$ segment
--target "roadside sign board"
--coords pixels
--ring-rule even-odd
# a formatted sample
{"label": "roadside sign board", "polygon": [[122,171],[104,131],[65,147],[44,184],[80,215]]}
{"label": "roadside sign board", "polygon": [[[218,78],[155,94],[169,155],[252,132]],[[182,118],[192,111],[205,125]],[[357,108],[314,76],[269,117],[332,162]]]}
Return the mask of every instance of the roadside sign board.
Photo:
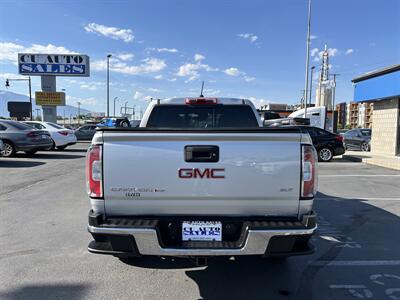
{"label": "roadside sign board", "polygon": [[88,77],[90,74],[90,67],[89,56],[78,54],[41,54],[19,53],[18,56],[18,62],[19,74],[31,76],[77,76]]}
{"label": "roadside sign board", "polygon": [[63,92],[35,92],[35,97],[36,105],[49,106],[65,106],[65,93]]}

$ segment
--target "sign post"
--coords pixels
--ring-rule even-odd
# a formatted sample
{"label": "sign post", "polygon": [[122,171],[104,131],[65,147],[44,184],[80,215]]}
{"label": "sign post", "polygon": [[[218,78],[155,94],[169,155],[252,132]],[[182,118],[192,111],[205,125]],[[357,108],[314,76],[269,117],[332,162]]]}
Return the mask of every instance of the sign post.
{"label": "sign post", "polygon": [[[41,87],[43,92],[48,92],[47,96],[52,97],[49,95],[56,92],[56,76],[73,76],[86,77],[90,76],[90,67],[89,58],[87,55],[75,54],[42,54],[20,53],[18,55],[18,62],[19,74],[31,76],[41,76]],[[59,104],[55,102],[37,102],[38,105],[42,105],[42,120],[55,123],[57,122],[57,105],[65,105],[65,93],[64,96],[64,102]],[[46,98],[46,96],[38,94],[38,95]]]}

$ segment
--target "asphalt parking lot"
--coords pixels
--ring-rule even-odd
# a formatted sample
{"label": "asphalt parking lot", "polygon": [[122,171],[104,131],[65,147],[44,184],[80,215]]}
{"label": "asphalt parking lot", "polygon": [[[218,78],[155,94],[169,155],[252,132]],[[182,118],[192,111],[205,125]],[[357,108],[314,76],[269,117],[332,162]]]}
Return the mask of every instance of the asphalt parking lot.
{"label": "asphalt parking lot", "polygon": [[33,157],[0,158],[0,299],[216,299],[400,299],[400,172],[337,159],[329,163],[319,164],[319,194],[315,203],[315,209],[319,217],[319,229],[313,240],[316,250],[313,255],[290,258],[284,262],[262,260],[257,257],[211,259],[207,267],[196,267],[190,260],[152,257],[122,261],[110,256],[95,255],[87,252],[86,247],[90,239],[86,226],[89,204],[85,193],[84,170],[84,160],[87,143],[80,143],[64,151],[40,152]]}

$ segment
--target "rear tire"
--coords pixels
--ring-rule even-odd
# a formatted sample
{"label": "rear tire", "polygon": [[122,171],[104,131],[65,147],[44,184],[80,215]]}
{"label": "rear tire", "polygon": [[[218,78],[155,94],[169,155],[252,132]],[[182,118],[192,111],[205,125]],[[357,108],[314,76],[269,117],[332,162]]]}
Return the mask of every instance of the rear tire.
{"label": "rear tire", "polygon": [[318,150],[318,161],[324,162],[328,162],[332,160],[333,156],[333,150],[327,147],[323,147]]}
{"label": "rear tire", "polygon": [[16,151],[12,143],[7,141],[4,141],[4,147],[3,156],[6,157],[11,157],[15,155]]}
{"label": "rear tire", "polygon": [[368,143],[364,142],[361,144],[361,151],[366,152],[370,151],[370,147]]}
{"label": "rear tire", "polygon": [[129,122],[127,121],[123,121],[120,123],[120,127],[125,127],[123,128],[129,127]]}

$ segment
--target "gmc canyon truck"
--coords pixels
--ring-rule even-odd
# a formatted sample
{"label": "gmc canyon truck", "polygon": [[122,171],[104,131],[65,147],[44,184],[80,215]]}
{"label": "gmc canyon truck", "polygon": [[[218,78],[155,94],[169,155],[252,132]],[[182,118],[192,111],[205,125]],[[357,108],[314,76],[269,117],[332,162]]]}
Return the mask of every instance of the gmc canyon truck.
{"label": "gmc canyon truck", "polygon": [[317,183],[317,157],[309,135],[295,128],[264,128],[252,101],[239,99],[198,97],[200,98],[178,98],[154,101],[150,103],[138,128],[98,128],[87,154],[86,171],[87,189],[91,206],[89,214],[88,230],[94,239],[88,246],[89,252],[125,257],[139,257],[144,255],[189,257],[201,262],[212,256],[258,255],[264,257],[280,257],[313,253],[313,247],[308,241],[317,228],[316,219],[312,209]]}

